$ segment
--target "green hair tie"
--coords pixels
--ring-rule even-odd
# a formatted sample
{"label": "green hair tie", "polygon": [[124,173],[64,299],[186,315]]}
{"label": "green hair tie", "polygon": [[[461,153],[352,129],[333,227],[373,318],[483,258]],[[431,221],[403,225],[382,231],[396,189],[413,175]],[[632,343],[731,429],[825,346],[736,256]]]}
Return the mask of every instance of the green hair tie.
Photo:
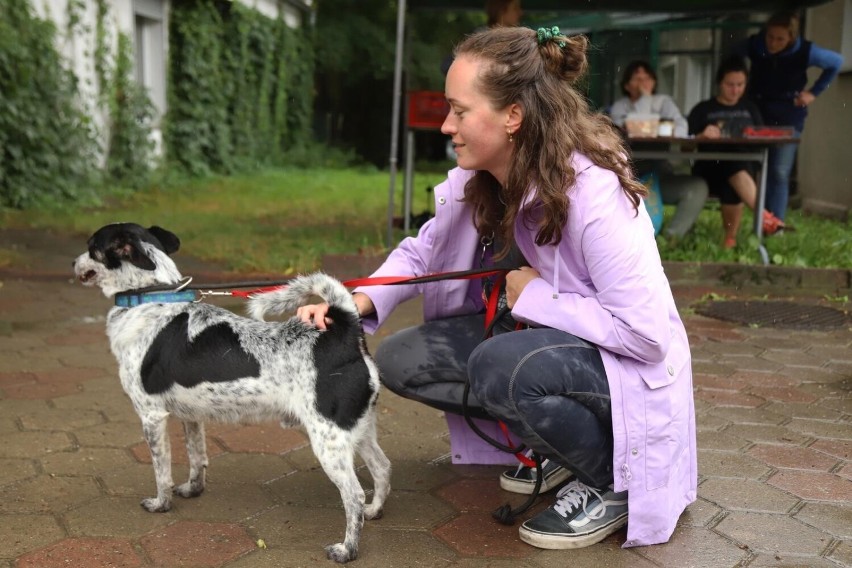
{"label": "green hair tie", "polygon": [[[537,39],[539,45],[543,45],[552,39],[561,36],[561,34],[558,26],[554,26],[550,28],[537,28]],[[567,42],[559,40],[558,44],[560,48],[564,48]]]}

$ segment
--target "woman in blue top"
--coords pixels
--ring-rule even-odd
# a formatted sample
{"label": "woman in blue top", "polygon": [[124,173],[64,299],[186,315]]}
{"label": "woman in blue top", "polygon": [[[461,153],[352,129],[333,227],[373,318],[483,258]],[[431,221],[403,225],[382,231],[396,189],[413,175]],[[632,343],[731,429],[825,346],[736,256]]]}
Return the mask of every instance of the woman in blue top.
{"label": "woman in blue top", "polygon": [[[795,12],[780,12],[769,17],[763,32],[752,36],[738,48],[737,53],[751,60],[751,70],[747,96],[757,104],[766,125],[793,126],[797,137],[801,134],[807,114],[807,108],[837,75],[843,62],[843,57],[838,53],[821,47],[799,36],[800,19]],[[772,146],[769,152],[766,209],[784,221],[789,193],[789,179],[794,163],[798,144]],[[811,87],[807,88],[807,70],[811,66],[824,70]]]}

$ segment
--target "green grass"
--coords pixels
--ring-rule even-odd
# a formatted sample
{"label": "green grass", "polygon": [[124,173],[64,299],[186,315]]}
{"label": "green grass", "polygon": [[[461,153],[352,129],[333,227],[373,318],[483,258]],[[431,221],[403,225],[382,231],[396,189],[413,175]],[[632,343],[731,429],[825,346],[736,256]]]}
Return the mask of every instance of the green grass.
{"label": "green grass", "polygon": [[[182,251],[201,259],[220,262],[229,269],[242,273],[261,272],[285,274],[319,268],[324,254],[374,254],[383,252],[387,226],[388,173],[372,169],[278,169],[243,175],[165,182],[135,193],[115,192],[99,206],[63,205],[24,211],[3,210],[0,214],[0,226],[48,228],[86,236],[107,222],[131,221],[146,225],[155,223],[176,233],[182,240]],[[774,264],[847,268],[852,266],[852,237],[847,224],[806,216],[793,210],[787,220],[799,230],[765,240]],[[750,216],[744,219],[739,246],[730,252],[722,250],[719,211],[708,204],[692,233],[676,244],[658,240],[663,259],[688,261],[760,263],[755,240],[750,234]],[[424,189],[443,180],[446,170],[432,166],[429,171],[419,168],[414,180],[413,212],[422,212],[433,199]],[[396,216],[401,211],[403,179],[400,173],[396,185]],[[0,265],[14,261],[7,252],[0,250]],[[394,232],[396,241],[403,236],[400,230]]]}

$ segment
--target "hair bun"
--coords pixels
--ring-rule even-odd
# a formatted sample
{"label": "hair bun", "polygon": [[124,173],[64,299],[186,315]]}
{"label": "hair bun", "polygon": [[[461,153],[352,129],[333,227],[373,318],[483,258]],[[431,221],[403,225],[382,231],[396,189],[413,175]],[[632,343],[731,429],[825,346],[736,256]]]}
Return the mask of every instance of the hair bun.
{"label": "hair bun", "polygon": [[565,81],[575,82],[585,74],[588,66],[587,54],[588,40],[584,35],[572,36],[556,35],[540,43],[542,54],[548,71],[555,74]]}

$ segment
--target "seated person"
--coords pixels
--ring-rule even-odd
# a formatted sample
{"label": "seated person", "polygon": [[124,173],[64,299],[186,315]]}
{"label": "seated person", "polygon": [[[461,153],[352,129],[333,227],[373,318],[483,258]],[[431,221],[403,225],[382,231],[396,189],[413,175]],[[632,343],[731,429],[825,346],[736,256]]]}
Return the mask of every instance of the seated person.
{"label": "seated person", "polygon": [[[760,112],[752,102],[743,98],[748,78],[748,70],[744,60],[740,57],[734,56],[723,61],[716,74],[717,96],[699,103],[691,111],[688,118],[689,132],[698,138],[715,139],[730,136],[740,136],[744,127],[763,124]],[[748,161],[708,161],[695,161],[692,172],[706,180],[713,193],[719,196],[721,203],[721,213],[724,229],[723,247],[729,249],[736,246],[736,236],[741,222],[743,202],[754,211],[757,193],[757,187],[754,178],[756,163]],[[784,223],[767,210],[763,212],[763,234],[770,235],[785,227]],[[706,145],[705,150],[731,151],[732,146],[721,146],[717,149]]]}
{"label": "seated person", "polygon": [[[656,86],[656,74],[647,62],[638,60],[630,63],[625,69],[621,82],[622,90],[626,96],[614,102],[609,112],[614,124],[623,130],[627,116],[632,113],[655,114],[674,123],[674,136],[683,137],[687,132],[687,122],[672,99],[666,95],[655,94]],[[681,238],[691,229],[698,217],[705,203],[708,193],[707,185],[702,178],[686,175],[675,175],[671,164],[664,160],[641,160],[634,164],[636,175],[640,177],[652,173],[656,174],[659,181],[663,204],[676,205],[676,212],[663,230],[663,234],[670,238]]]}

